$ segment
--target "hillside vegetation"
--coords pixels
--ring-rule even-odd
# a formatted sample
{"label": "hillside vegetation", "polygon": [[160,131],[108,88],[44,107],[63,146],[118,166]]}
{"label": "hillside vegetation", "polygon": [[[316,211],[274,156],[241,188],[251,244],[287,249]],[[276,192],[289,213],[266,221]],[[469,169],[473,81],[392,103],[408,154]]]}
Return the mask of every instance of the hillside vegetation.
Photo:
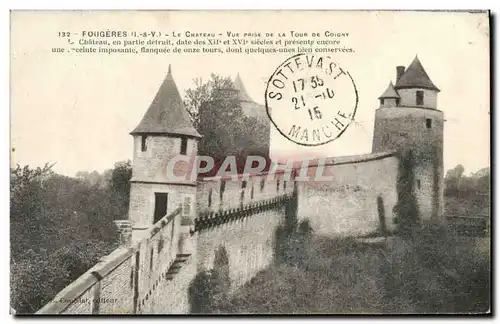
{"label": "hillside vegetation", "polygon": [[469,176],[465,176],[463,166],[457,165],[454,169],[448,170],[445,180],[445,216],[455,217],[457,216],[480,217],[489,217],[490,213],[490,186],[491,180],[489,168],[484,168]]}
{"label": "hillside vegetation", "polygon": [[[405,237],[396,237],[377,245],[361,243],[352,238],[336,239],[315,236],[304,226],[284,241],[276,244],[277,261],[230,297],[227,293],[227,268],[200,276],[199,281],[204,285],[207,281],[209,290],[194,293],[201,302],[198,312],[234,313],[371,313],[485,312],[489,309],[490,266],[489,239],[462,238],[443,229],[426,228]],[[52,173],[50,166],[42,168],[18,167],[11,170],[10,197],[11,305],[19,314],[35,312],[64,288],[96,263],[99,258],[111,252],[117,245],[117,233],[113,220],[125,218],[128,207],[131,171],[130,162],[124,162],[103,174],[80,172],[75,179]],[[448,216],[489,216],[489,187],[490,179],[489,168],[468,177],[463,176],[463,167],[458,166],[448,172],[445,180],[446,212]],[[397,211],[403,215],[409,214],[415,206],[410,194],[401,190]],[[222,263],[228,258],[221,250],[220,257]]]}
{"label": "hillside vegetation", "polygon": [[489,242],[467,238],[461,238],[438,228],[425,228],[406,238],[393,238],[377,243],[364,243],[351,239],[333,239],[311,235],[296,234],[288,241],[284,259],[258,274],[253,280],[240,289],[229,299],[210,311],[217,313],[357,314],[403,313],[407,314],[424,313],[482,313],[488,311],[490,303]]}
{"label": "hillside vegetation", "polygon": [[43,168],[18,167],[11,170],[10,200],[11,204],[10,218],[11,284],[11,305],[18,314],[33,313],[49,301],[61,290],[95,264],[99,258],[113,251],[117,246],[117,234],[114,220],[126,217],[128,202],[130,170],[130,163],[118,163],[113,169],[100,176],[97,172],[89,173],[79,173],[77,179],[53,173],[48,165]]}
{"label": "hillside vegetation", "polygon": [[[307,222],[303,223],[284,240],[277,243],[276,263],[262,271],[252,280],[229,297],[220,293],[221,287],[214,286],[216,301],[208,311],[214,313],[346,314],[372,314],[485,313],[490,311],[490,237],[463,237],[451,228],[432,225],[414,226],[419,214],[412,190],[411,157],[403,160],[398,189],[397,221],[400,229],[396,235],[387,238],[379,237],[375,244],[353,238],[332,238],[315,236]],[[445,198],[446,216],[489,216],[490,210],[489,168],[468,177],[463,176],[463,167],[459,165],[448,173],[445,180]]]}

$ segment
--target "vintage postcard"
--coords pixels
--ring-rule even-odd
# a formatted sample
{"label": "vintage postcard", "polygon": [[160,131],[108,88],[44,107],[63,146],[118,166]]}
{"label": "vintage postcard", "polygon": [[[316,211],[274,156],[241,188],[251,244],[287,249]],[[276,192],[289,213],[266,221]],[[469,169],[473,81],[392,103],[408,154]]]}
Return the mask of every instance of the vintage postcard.
{"label": "vintage postcard", "polygon": [[10,76],[11,156],[10,173],[10,309],[12,314],[140,315],[167,314],[491,314],[490,182],[490,14],[486,11],[11,11]]}

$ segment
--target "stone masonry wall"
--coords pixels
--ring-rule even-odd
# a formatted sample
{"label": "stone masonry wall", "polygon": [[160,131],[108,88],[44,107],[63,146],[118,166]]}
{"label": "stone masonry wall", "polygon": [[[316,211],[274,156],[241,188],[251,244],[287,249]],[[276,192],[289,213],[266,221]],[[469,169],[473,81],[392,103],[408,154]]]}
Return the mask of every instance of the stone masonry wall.
{"label": "stone masonry wall", "polygon": [[[229,259],[229,271],[232,290],[239,287],[256,275],[257,272],[267,267],[273,261],[275,232],[278,226],[282,225],[285,220],[285,200],[279,200],[291,196],[293,189],[293,182],[286,178],[286,174],[279,170],[271,180],[267,174],[251,175],[245,183],[242,179],[235,181],[228,179],[207,179],[199,183],[197,199],[198,215],[211,215],[213,223],[217,221],[213,218],[222,217],[228,219],[235,218],[212,227],[198,231],[197,246],[197,253],[198,271],[212,269],[214,265],[215,251],[222,246],[226,249]],[[255,210],[248,210],[254,205]]]}
{"label": "stone masonry wall", "polygon": [[178,313],[186,313],[190,310],[187,295],[187,286],[196,273],[194,268],[195,262],[188,257],[184,270],[176,274],[173,278],[168,278],[167,273],[179,254],[188,255],[184,249],[185,243],[181,244],[181,233],[186,232],[186,226],[181,225],[182,208],[177,208],[152,227],[149,234],[146,238],[130,247],[123,246],[114,251],[64,289],[50,302],[37,312],[37,314],[91,314]]}
{"label": "stone masonry wall", "polygon": [[228,177],[222,179],[216,178],[208,178],[198,182],[197,199],[196,198],[198,214],[209,211],[231,210],[229,209],[240,208],[242,204],[244,205],[255,202],[262,201],[274,198],[284,194],[291,194],[293,190],[293,183],[291,175],[287,177],[286,173],[281,170],[277,170],[270,180],[268,173],[250,175],[246,181],[242,179],[234,181]]}
{"label": "stone masonry wall", "polygon": [[[185,206],[183,199],[178,197],[174,199],[179,206],[149,229],[143,239],[129,247],[124,246],[116,250],[62,291],[37,314],[185,314],[190,312],[189,286],[198,273],[214,267],[215,251],[222,246],[227,252],[232,290],[237,289],[273,262],[276,229],[285,223],[296,185],[298,193],[298,219],[308,219],[316,234],[332,236],[355,236],[369,234],[380,229],[383,222],[388,230],[393,229],[393,208],[397,200],[396,186],[398,177],[399,158],[393,153],[377,153],[367,155],[331,159],[326,162],[322,175],[334,177],[327,182],[315,181],[302,182],[295,178],[286,179],[287,173],[281,171],[270,177],[266,174],[252,175],[245,179],[213,178],[198,181],[197,187],[191,187],[186,194],[193,194],[191,188],[197,189],[191,206]],[[181,224],[182,216],[194,216],[194,224]],[[180,257],[186,258],[178,272],[171,272]],[[308,170],[310,175],[321,171],[321,165],[313,165]],[[385,212],[385,218],[380,220],[379,211],[382,207]]]}
{"label": "stone masonry wall", "polygon": [[228,254],[229,260],[229,270],[231,285],[231,289],[236,289],[255,276],[257,272],[266,268],[273,261],[274,255],[274,241],[276,228],[283,223],[284,217],[284,207],[278,207],[260,212],[205,230],[201,230],[198,235],[197,262],[198,271],[206,270],[214,268],[215,251],[221,246],[225,248]]}
{"label": "stone masonry wall", "polygon": [[[384,207],[386,228],[389,230],[394,228],[393,219],[393,208],[397,201],[397,193],[396,189],[399,161],[397,157],[391,153],[378,153],[365,155],[334,158],[326,162],[322,173],[325,177],[332,176],[332,180],[324,182],[318,181],[298,182],[298,219],[308,219],[316,234],[330,236],[359,236],[369,234],[379,229],[381,225],[378,210],[380,197]],[[318,166],[309,168],[310,173],[318,172]]]}
{"label": "stone masonry wall", "polygon": [[415,191],[422,219],[441,218],[444,208],[444,198],[443,194],[444,182],[443,155],[443,139],[444,119],[443,112],[438,110],[413,107],[399,107],[397,108],[380,108],[376,110],[373,143],[373,152],[384,152],[388,150],[402,151],[411,149],[414,160],[413,166],[415,174]]}
{"label": "stone masonry wall", "polygon": [[196,186],[179,185],[171,184],[134,183],[131,183],[131,190],[129,208],[129,218],[133,223],[134,227],[150,227],[153,223],[155,203],[155,193],[168,193],[167,214],[171,213],[175,209],[180,205],[183,204],[186,197],[190,197],[192,205],[190,211],[194,211],[194,203],[196,196]]}
{"label": "stone masonry wall", "polygon": [[[164,183],[173,181],[167,173],[167,168],[171,160],[180,154],[181,144],[181,137],[159,136],[148,136],[146,140],[147,146],[146,152],[141,150],[141,136],[134,136],[134,156],[132,181],[144,181]],[[186,155],[190,156],[197,152],[197,141],[188,137]],[[185,174],[181,173],[179,176]]]}

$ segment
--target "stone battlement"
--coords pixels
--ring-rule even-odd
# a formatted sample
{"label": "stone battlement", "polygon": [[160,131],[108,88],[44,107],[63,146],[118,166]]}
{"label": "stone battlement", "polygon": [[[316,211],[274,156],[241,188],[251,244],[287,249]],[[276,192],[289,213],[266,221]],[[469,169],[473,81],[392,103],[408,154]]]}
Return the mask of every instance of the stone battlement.
{"label": "stone battlement", "polygon": [[[313,182],[297,182],[293,172],[291,181],[285,181],[286,172],[277,169],[276,177],[268,181],[268,173],[255,174],[247,180],[234,181],[229,178],[210,178],[197,181],[194,210],[189,210],[191,206],[178,207],[146,229],[133,229],[140,232],[130,246],[122,246],[106,257],[58,294],[53,300],[40,310],[37,314],[94,314],[187,313],[191,310],[189,288],[197,273],[214,268],[215,251],[221,248],[226,249],[229,260],[231,290],[236,289],[252,278],[257,272],[270,265],[274,258],[274,243],[277,228],[284,225],[287,219],[308,219],[314,230],[321,234],[332,236],[352,235],[359,236],[378,231],[383,221],[386,228],[393,228],[393,207],[397,200],[396,187],[399,161],[396,152],[380,153],[327,159],[324,165],[325,173],[334,176],[333,180],[316,187]],[[379,196],[382,198],[386,213],[381,220],[377,212]],[[312,162],[308,169],[314,169],[319,166]]]}
{"label": "stone battlement", "polygon": [[[443,212],[443,115],[437,108],[437,88],[429,78],[417,57],[408,68],[397,67],[397,79],[379,98],[381,108],[375,111],[373,153],[369,154],[312,160],[305,171],[298,166],[278,165],[279,169],[251,175],[244,174],[199,179],[195,181],[174,182],[165,171],[172,160],[180,156],[195,156],[216,153],[217,160],[236,155],[243,159],[251,154],[269,157],[269,123],[260,124],[254,120],[242,125],[241,110],[221,103],[211,103],[214,107],[201,112],[204,140],[193,125],[174,81],[170,67],[166,78],[138,126],[132,131],[134,150],[128,222],[118,222],[124,245],[112,253],[63,290],[37,314],[188,314],[193,308],[193,284],[201,273],[217,267],[216,261],[225,260],[231,292],[237,289],[274,261],[277,233],[300,220],[308,220],[315,233],[332,237],[345,236],[357,237],[385,235],[396,227],[396,208],[404,199],[403,191],[414,195],[421,218],[438,218]],[[239,104],[251,102],[238,79]],[[248,141],[244,142],[227,141],[236,133]],[[126,237],[132,227],[132,242],[129,248]],[[212,134],[214,126],[219,132]],[[405,151],[412,154],[398,154]]]}

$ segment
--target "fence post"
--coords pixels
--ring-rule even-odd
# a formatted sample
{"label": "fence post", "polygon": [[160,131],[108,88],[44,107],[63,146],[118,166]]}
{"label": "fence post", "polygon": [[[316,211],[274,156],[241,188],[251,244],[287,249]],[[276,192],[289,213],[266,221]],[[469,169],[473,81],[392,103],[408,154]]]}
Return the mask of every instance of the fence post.
{"label": "fence post", "polygon": [[92,274],[97,280],[97,282],[94,286],[93,291],[92,310],[92,314],[99,314],[100,312],[100,303],[101,285],[101,281],[103,278],[99,273],[94,271]]}
{"label": "fence post", "polygon": [[133,300],[133,314],[137,314],[138,312],[138,307],[139,287],[139,278],[140,258],[140,251],[135,252],[135,262],[134,273]]}

